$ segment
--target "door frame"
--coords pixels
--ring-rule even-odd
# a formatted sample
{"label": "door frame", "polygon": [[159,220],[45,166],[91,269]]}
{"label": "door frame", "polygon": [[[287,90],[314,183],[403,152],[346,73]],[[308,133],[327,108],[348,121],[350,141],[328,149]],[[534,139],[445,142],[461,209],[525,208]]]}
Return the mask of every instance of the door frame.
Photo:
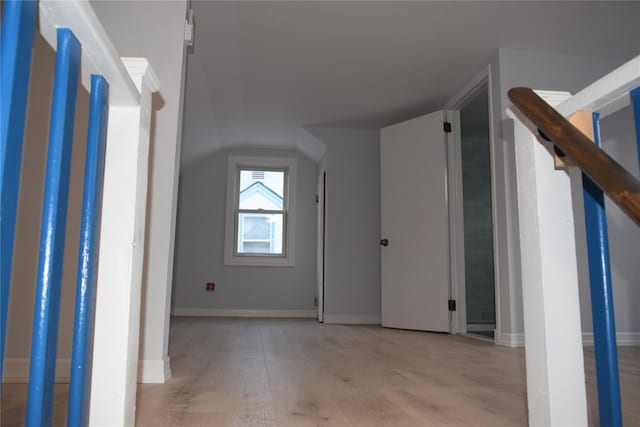
{"label": "door frame", "polygon": [[324,308],[326,280],[326,168],[320,168],[318,176],[317,201],[317,253],[316,276],[316,318],[319,322],[324,323]]}
{"label": "door frame", "polygon": [[502,287],[500,251],[500,245],[498,234],[496,169],[501,163],[496,158],[494,121],[492,79],[492,65],[488,65],[470,81],[446,104],[447,118],[452,124],[452,133],[448,147],[449,195],[450,234],[451,240],[450,248],[451,286],[452,299],[456,299],[456,313],[452,320],[452,333],[463,334],[467,332],[466,311],[466,295],[464,245],[464,228],[462,182],[462,163],[460,111],[485,85],[488,91],[489,137],[491,172],[492,224],[495,298],[495,309],[496,327],[493,341],[497,343],[502,331],[501,324],[500,291]]}

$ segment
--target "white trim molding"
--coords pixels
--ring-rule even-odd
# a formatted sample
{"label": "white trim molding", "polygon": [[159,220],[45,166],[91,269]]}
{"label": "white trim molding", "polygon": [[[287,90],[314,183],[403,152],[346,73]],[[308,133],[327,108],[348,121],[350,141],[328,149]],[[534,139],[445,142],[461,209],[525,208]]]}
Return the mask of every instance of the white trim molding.
{"label": "white trim molding", "polygon": [[172,315],[176,316],[213,317],[245,317],[268,318],[314,318],[316,313],[315,309],[270,310],[252,309],[228,309],[206,308],[183,308],[177,307],[172,310]]}
{"label": "white trim molding", "polygon": [[[617,346],[635,346],[640,345],[640,332],[616,332],[616,340]],[[584,346],[594,346],[594,336],[592,332],[582,333],[582,341]]]}
{"label": "white trim molding", "polygon": [[488,95],[488,116],[490,161],[491,173],[491,218],[493,226],[492,236],[493,250],[495,301],[495,332],[499,336],[501,329],[501,292],[506,283],[502,283],[501,266],[509,261],[500,259],[502,242],[499,234],[505,232],[499,225],[499,199],[502,190],[498,188],[497,176],[501,176],[497,170],[501,164],[496,151],[496,143],[494,112],[492,69],[490,64],[485,67],[445,104],[444,108],[447,112],[447,119],[453,124],[453,132],[447,136],[448,140],[448,163],[450,234],[451,245],[450,250],[450,256],[451,298],[457,300],[458,308],[452,315],[451,333],[463,333],[467,330],[466,307],[466,292],[464,254],[464,232],[461,143],[460,110],[467,104],[482,90],[486,87]]}
{"label": "white trim molding", "polygon": [[68,28],[72,30],[82,46],[81,61],[81,80],[84,87],[89,91],[91,90],[90,78],[91,74],[102,74],[109,83],[110,106],[134,107],[139,104],[139,94],[109,37],[89,3],[85,1],[69,2],[71,1],[41,0],[39,4],[39,31],[52,48],[56,51],[57,41],[56,29],[60,27]]}
{"label": "white trim molding", "polygon": [[555,107],[558,112],[566,117],[578,111],[585,110],[590,111],[599,112],[601,118],[613,113],[627,106],[631,103],[629,92],[640,85],[640,56],[637,56],[580,91],[570,98]]}
{"label": "white trim molding", "polygon": [[[524,337],[524,333],[512,333],[502,332],[496,339],[496,344],[509,347],[523,347],[525,343]],[[635,346],[640,345],[640,332],[616,332],[616,338],[617,346]],[[594,346],[594,337],[592,332],[584,332],[582,335],[582,342],[584,346]]]}
{"label": "white trim molding", "polygon": [[381,325],[381,315],[334,315],[324,313],[324,323],[329,324],[343,324],[347,325],[352,324],[364,324]]}
{"label": "white trim molding", "polygon": [[[225,219],[224,264],[227,265],[277,267],[295,267],[296,202],[297,166],[297,160],[292,157],[269,157],[243,156],[229,155],[227,165],[227,171]],[[286,170],[286,179],[284,192],[285,196],[285,203],[284,256],[269,256],[258,254],[253,255],[245,254],[241,256],[236,254],[234,249],[236,244],[236,213],[239,184],[239,167],[255,168],[274,168]]]}
{"label": "white trim molding", "polygon": [[145,82],[151,92],[156,92],[160,90],[160,81],[146,58],[140,57],[122,57],[121,60],[134,83],[139,93],[143,93],[143,85],[142,80],[145,79]]}
{"label": "white trim molding", "polygon": [[524,333],[516,333],[502,332],[496,335],[496,341],[495,339],[496,344],[503,346],[514,348],[519,347],[524,347],[525,343]]}
{"label": "white trim molding", "polygon": [[[167,357],[163,360],[140,360],[138,363],[138,382],[143,383],[165,383],[171,376],[169,357]],[[30,366],[30,359],[14,358],[9,358],[5,360],[4,383],[28,383]],[[56,359],[55,383],[69,383],[70,377],[70,359]]]}
{"label": "white trim molding", "polygon": [[163,384],[171,378],[170,361],[170,357],[166,356],[160,360],[154,360],[150,359],[138,361],[138,383],[155,384]]}
{"label": "white trim molding", "polygon": [[[16,358],[7,358],[5,361],[3,383],[28,383],[29,379],[30,363],[30,359]],[[56,359],[55,378],[54,383],[69,383],[70,375],[70,367],[71,363],[70,359]]]}

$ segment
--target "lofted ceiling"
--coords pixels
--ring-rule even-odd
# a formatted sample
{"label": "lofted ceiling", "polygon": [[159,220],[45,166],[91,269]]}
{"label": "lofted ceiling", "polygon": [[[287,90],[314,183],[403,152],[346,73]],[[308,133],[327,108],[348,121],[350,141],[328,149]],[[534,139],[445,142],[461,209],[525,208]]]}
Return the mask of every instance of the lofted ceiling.
{"label": "lofted ceiling", "polygon": [[639,54],[640,26],[640,2],[472,1],[372,2],[306,1],[291,2],[205,1],[191,0],[195,18],[195,42],[188,55],[184,116],[182,162],[183,167],[223,147],[242,145],[297,148],[316,161],[324,154],[324,145],[304,129],[312,127],[366,128],[375,129],[440,108],[466,83],[484,67],[500,47],[549,51],[612,58],[627,59]]}

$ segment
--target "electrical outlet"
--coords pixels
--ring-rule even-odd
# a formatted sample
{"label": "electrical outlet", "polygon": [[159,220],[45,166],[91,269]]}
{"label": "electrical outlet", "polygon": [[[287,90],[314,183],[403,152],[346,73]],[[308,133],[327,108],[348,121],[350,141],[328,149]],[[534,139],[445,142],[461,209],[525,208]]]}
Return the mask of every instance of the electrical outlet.
{"label": "electrical outlet", "polygon": [[215,283],[213,282],[207,282],[206,285],[206,291],[211,291],[209,292],[215,291]]}

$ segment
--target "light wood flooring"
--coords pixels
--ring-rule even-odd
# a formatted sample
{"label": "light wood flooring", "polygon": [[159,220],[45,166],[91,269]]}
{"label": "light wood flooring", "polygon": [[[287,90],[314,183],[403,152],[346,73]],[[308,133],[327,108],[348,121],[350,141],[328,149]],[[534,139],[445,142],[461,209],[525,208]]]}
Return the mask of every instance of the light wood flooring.
{"label": "light wood flooring", "polygon": [[[499,347],[479,340],[449,335],[385,329],[373,326],[322,325],[308,319],[246,319],[178,317],[172,319],[170,342],[172,378],[163,385],[140,385],[138,389],[136,423],[140,426],[417,426],[524,426],[527,421],[523,350]],[[619,348],[625,426],[640,426],[640,349],[636,347]],[[2,401],[2,426],[23,425],[26,386],[5,384]],[[597,426],[597,409],[592,348],[585,349],[590,423]],[[56,385],[55,425],[64,425],[66,385]]]}

